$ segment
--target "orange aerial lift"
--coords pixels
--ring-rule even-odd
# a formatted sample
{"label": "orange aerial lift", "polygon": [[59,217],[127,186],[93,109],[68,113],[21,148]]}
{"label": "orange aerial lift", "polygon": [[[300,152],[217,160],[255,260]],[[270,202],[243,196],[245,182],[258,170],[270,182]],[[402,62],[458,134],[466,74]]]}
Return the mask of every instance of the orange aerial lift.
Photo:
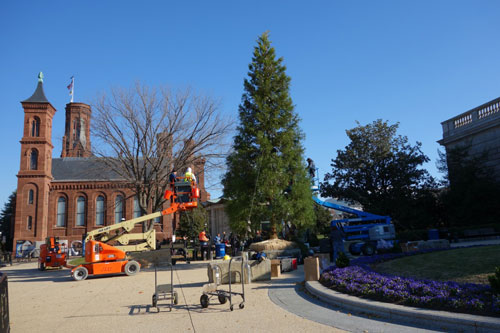
{"label": "orange aerial lift", "polygon": [[[170,207],[164,210],[98,229],[92,231],[87,234],[84,240],[85,246],[85,263],[82,264],[72,269],[71,274],[76,281],[84,280],[90,275],[118,274],[123,273],[127,275],[133,275],[140,271],[140,265],[135,261],[127,259],[126,252],[152,250],[156,249],[156,237],[154,228],[143,233],[128,233],[134,228],[137,223],[143,223],[154,218],[175,213],[175,212],[190,210],[198,206],[199,190],[194,182],[179,181],[174,184],[174,191],[166,190],[164,198],[171,201]],[[114,245],[106,244],[113,241]]]}
{"label": "orange aerial lift", "polygon": [[46,243],[40,246],[40,254],[38,258],[38,268],[42,271],[49,267],[54,268],[63,268],[66,264],[66,254],[59,243],[59,237],[46,237]]}

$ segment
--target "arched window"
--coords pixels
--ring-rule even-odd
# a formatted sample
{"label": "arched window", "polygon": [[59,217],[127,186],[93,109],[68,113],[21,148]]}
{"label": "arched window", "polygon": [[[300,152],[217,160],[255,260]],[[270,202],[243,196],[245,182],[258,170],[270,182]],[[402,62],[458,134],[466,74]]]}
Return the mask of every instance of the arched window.
{"label": "arched window", "polygon": [[37,170],[38,158],[38,151],[36,149],[32,149],[30,157],[30,170]]}
{"label": "arched window", "polygon": [[104,201],[104,197],[101,195],[97,197],[96,202],[96,225],[104,225],[105,207]]}
{"label": "arched window", "polygon": [[136,218],[141,216],[141,211],[139,203],[137,196],[134,199],[134,207],[133,218]]}
{"label": "arched window", "polygon": [[27,228],[28,230],[32,230],[32,216],[28,216],[27,219]]}
{"label": "arched window", "polygon": [[34,192],[31,188],[28,193],[28,204],[31,204],[29,205],[33,204],[34,200]]}
{"label": "arched window", "polygon": [[31,132],[31,136],[34,137],[39,137],[40,133],[40,120],[38,117],[34,117],[33,121],[32,119]]}
{"label": "arched window", "polygon": [[66,226],[66,199],[63,197],[59,197],[57,204],[57,222],[56,226],[58,227],[62,227]]}
{"label": "arched window", "polygon": [[79,196],[77,200],[76,219],[76,226],[84,226],[85,224],[85,199],[83,196]]}
{"label": "arched window", "polygon": [[124,216],[124,202],[123,197],[122,195],[118,195],[115,199],[115,223],[117,223],[121,222],[121,221]]}

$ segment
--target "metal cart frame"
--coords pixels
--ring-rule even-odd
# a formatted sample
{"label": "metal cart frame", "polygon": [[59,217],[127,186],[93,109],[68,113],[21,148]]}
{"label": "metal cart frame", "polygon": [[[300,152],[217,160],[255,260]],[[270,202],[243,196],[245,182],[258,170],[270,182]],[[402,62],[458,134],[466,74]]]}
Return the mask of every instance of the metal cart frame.
{"label": "metal cart frame", "polygon": [[[207,308],[209,304],[209,300],[213,297],[218,297],[220,304],[225,304],[229,298],[230,310],[233,311],[234,309],[233,300],[233,296],[242,296],[242,301],[239,305],[239,309],[243,309],[245,304],[244,277],[243,275],[246,269],[248,269],[245,264],[247,263],[242,256],[239,257],[234,257],[230,259],[229,264],[228,272],[229,276],[229,290],[220,289],[218,288],[222,281],[221,270],[219,265],[215,265],[215,271],[214,283],[205,284],[203,287],[204,288],[202,296],[200,298],[200,303],[203,308]],[[233,260],[237,261],[240,260],[241,262],[241,272],[235,271],[234,272],[239,274],[242,287],[242,292],[238,292],[232,291],[232,276],[231,265]]]}
{"label": "metal cart frame", "polygon": [[171,262],[170,263],[166,263],[162,264],[170,268],[170,283],[164,284],[158,284],[157,270],[160,266],[159,262],[154,264],[155,270],[155,292],[152,297],[152,306],[156,308],[159,313],[160,309],[157,303],[161,300],[170,300],[169,307],[171,312],[174,305],[178,305],[178,296],[177,291],[174,290],[173,281],[173,266]]}

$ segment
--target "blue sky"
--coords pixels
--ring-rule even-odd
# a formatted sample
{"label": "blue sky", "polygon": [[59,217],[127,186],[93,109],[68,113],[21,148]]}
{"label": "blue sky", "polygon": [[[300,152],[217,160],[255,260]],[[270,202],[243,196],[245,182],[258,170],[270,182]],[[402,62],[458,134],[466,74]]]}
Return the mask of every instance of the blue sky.
{"label": "blue sky", "polygon": [[[122,1],[0,1],[0,62],[2,77],[0,84],[1,115],[0,132],[4,158],[0,166],[0,206],[4,203],[17,184],[23,121],[23,110],[19,102],[31,96],[36,86],[38,72],[43,70],[45,94],[57,111],[53,124],[54,157],[60,157],[64,127],[64,108],[69,99],[66,87],[71,76],[75,76],[75,101],[91,104],[96,95],[112,86],[131,86],[137,79],[149,85],[190,86],[221,101],[221,112],[236,116],[243,91],[243,85],[257,37],[267,30],[278,55],[283,57],[291,83],[291,93],[305,136],[306,156],[314,159],[321,175],[330,170],[330,160],[349,143],[344,130],[356,127],[356,120],[365,125],[379,118],[400,124],[399,133],[408,136],[411,142],[422,141],[424,153],[432,160],[424,167],[439,178],[435,165],[439,145],[435,142],[442,137],[441,122],[500,96],[500,19],[500,1],[240,1]],[[214,197],[220,194],[220,185],[210,189]]]}

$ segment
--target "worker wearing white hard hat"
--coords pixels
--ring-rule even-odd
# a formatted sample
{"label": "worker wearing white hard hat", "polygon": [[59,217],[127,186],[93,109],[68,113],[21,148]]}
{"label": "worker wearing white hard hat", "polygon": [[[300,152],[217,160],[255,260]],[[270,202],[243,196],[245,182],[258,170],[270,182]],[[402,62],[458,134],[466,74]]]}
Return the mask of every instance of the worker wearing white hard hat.
{"label": "worker wearing white hard hat", "polygon": [[188,167],[186,171],[184,180],[188,182],[195,182],[196,184],[196,178],[190,167]]}

